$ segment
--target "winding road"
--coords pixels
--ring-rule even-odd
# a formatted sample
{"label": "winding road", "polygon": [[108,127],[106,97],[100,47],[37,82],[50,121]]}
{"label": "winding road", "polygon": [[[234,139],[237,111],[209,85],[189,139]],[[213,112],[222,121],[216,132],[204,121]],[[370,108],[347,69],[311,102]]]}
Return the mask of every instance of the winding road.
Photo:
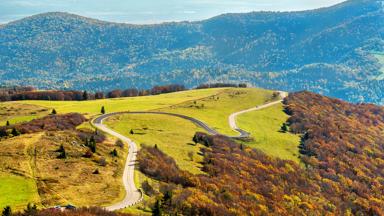
{"label": "winding road", "polygon": [[[190,121],[194,123],[204,129],[209,133],[213,135],[223,135],[207,125],[207,124],[197,119],[187,116],[179,114],[163,112],[158,112],[144,111],[142,112],[117,112],[105,114],[98,117],[92,120],[92,125],[100,130],[105,132],[121,140],[129,145],[129,152],[127,157],[122,179],[126,193],[125,198],[121,201],[113,205],[106,207],[106,210],[113,211],[125,208],[134,205],[142,200],[143,196],[141,190],[137,189],[134,182],[134,172],[136,160],[137,148],[137,144],[127,137],[107,127],[103,123],[103,121],[108,118],[115,115],[128,114],[151,114],[168,115],[177,117],[185,119]],[[233,136],[230,138],[246,138],[250,136],[250,133],[238,127],[236,123],[236,117],[241,114],[248,112],[259,110],[281,103],[284,98],[288,95],[288,93],[279,91],[280,96],[282,100],[275,101],[258,106],[231,114],[228,119],[229,124],[232,129],[240,133],[238,136]]]}
{"label": "winding road", "polygon": [[279,94],[281,98],[281,100],[276,101],[268,103],[258,106],[245,110],[244,110],[231,114],[228,119],[231,129],[239,132],[240,134],[240,135],[236,137],[240,138],[245,138],[250,136],[250,133],[239,128],[236,123],[236,118],[237,116],[248,112],[264,109],[271,106],[281,103],[282,103],[284,98],[288,96],[288,94],[287,92],[279,91]]}

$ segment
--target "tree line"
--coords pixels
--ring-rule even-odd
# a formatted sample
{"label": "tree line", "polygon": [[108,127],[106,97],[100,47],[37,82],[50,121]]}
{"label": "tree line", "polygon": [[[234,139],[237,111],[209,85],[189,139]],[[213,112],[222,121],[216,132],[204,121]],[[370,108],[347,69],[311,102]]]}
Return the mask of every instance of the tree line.
{"label": "tree line", "polygon": [[[176,92],[181,91],[188,90],[184,85],[176,84],[171,84],[169,85],[155,86],[149,89],[143,89],[131,88],[123,90],[121,89],[115,89],[111,91],[107,92],[93,92],[70,90],[38,90],[33,87],[20,87],[4,88],[0,88],[0,101],[9,101],[32,100],[41,100],[64,101],[78,101],[93,100],[109,98],[132,97],[154,95]],[[246,87],[246,84],[234,84],[216,83],[214,84],[204,84],[197,87],[197,89],[209,88],[230,87]]]}

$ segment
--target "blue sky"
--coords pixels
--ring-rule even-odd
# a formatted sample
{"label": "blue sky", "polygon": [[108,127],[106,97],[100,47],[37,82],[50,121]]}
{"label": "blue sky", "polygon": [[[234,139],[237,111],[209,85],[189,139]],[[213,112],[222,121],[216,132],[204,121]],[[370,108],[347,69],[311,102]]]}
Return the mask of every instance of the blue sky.
{"label": "blue sky", "polygon": [[269,11],[286,11],[311,9],[328,6],[342,2],[342,0],[244,0],[0,0],[0,23],[4,23],[22,18],[39,13],[57,11],[73,13],[103,20],[118,22],[143,24],[150,23],[158,23],[166,21],[182,21],[187,20],[191,21],[209,18],[224,13],[232,12]]}

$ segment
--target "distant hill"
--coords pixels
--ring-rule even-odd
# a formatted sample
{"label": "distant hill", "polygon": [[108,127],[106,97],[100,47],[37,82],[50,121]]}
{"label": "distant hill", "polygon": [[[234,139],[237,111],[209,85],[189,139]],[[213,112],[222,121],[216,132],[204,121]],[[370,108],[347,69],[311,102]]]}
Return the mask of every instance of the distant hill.
{"label": "distant hill", "polygon": [[384,103],[384,83],[382,74],[384,73],[384,3],[380,0],[351,0],[332,7],[302,12],[258,12],[242,14],[227,14],[198,22],[167,23],[156,25],[133,25],[104,22],[66,13],[45,13],[0,26],[0,85],[31,85],[41,88],[82,89],[94,91],[133,87],[146,88],[156,85],[178,83],[191,87],[207,82],[244,82],[266,88],[275,88],[292,91],[305,89],[355,102],[367,102]]}

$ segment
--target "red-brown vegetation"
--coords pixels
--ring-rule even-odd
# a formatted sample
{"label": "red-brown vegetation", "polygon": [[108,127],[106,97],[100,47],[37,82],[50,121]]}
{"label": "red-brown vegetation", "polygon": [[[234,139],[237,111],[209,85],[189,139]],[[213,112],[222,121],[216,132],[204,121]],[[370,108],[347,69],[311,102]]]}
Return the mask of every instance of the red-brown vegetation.
{"label": "red-brown vegetation", "polygon": [[318,173],[322,189],[327,198],[331,200],[342,209],[349,209],[353,212],[362,212],[366,214],[384,214],[384,136],[383,132],[384,126],[384,107],[368,104],[360,104],[356,105],[308,92],[293,93],[285,100],[287,111],[291,116],[289,120],[290,128],[293,132],[304,134],[301,145],[302,160],[309,169],[315,169]]}
{"label": "red-brown vegetation", "polygon": [[[173,160],[156,148],[144,147],[139,153],[138,157],[140,169],[145,173],[169,186],[167,191],[163,189],[156,194],[160,194],[154,207],[159,208],[159,203],[164,211],[173,214],[200,215],[340,215],[348,214],[357,215],[384,215],[384,154],[383,136],[384,122],[384,108],[365,104],[355,105],[306,92],[291,94],[285,101],[287,107],[287,111],[291,116],[288,123],[292,131],[303,135],[301,150],[301,157],[304,167],[299,165],[294,162],[270,157],[259,151],[236,143],[226,137],[205,135],[198,133],[194,140],[203,144],[208,140],[208,148],[201,149],[204,157],[203,168],[207,175],[193,175],[187,172],[179,170]],[[186,186],[169,176],[182,176],[194,184]]]}
{"label": "red-brown vegetation", "polygon": [[88,208],[82,208],[70,210],[66,210],[62,211],[59,209],[47,209],[34,211],[33,214],[18,213],[12,214],[15,216],[129,216],[132,214],[121,213],[117,212],[113,212],[107,211],[102,208],[96,207],[92,207]]}
{"label": "red-brown vegetation", "polygon": [[200,89],[215,88],[234,87],[235,88],[246,88],[247,86],[247,84],[242,83],[238,84],[224,83],[209,83],[207,84],[202,84],[197,87],[196,88],[196,89]]}
{"label": "red-brown vegetation", "polygon": [[[54,90],[38,91],[31,87],[16,87],[12,88],[6,88],[0,89],[0,101],[8,101],[31,100],[41,100],[64,101],[75,101],[90,100],[101,99],[105,98],[105,94],[103,92],[89,93],[85,91],[70,91]],[[106,95],[107,98],[132,97],[140,96],[153,95],[168,93],[186,90],[186,88],[182,85],[174,84],[170,84],[172,85],[156,86],[148,90],[142,89],[125,89],[127,90],[116,89],[109,92]]]}
{"label": "red-brown vegetation", "polygon": [[44,131],[57,131],[62,130],[75,129],[79,125],[86,121],[86,119],[83,115],[76,113],[68,113],[70,114],[56,115],[51,115],[47,116],[37,119],[32,120],[29,122],[23,123],[7,126],[0,127],[1,135],[5,134],[6,135],[9,130],[20,132],[22,134],[39,132]]}

